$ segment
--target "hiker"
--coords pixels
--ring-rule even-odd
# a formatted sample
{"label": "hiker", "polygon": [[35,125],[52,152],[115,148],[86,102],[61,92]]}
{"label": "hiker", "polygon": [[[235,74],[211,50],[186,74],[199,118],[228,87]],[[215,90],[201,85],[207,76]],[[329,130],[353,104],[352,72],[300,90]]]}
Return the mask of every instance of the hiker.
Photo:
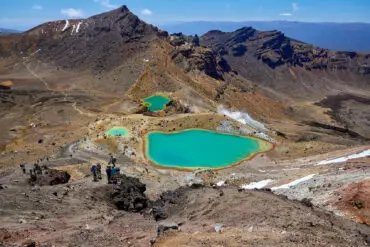
{"label": "hiker", "polygon": [[40,164],[35,163],[34,166],[34,172],[38,174],[42,174],[42,170],[40,166],[38,165]]}
{"label": "hiker", "polygon": [[110,159],[108,164],[112,164],[113,167],[115,167],[117,159],[116,158],[112,153],[110,156]]}
{"label": "hiker", "polygon": [[111,166],[107,166],[106,171],[107,176],[108,184],[111,184]]}
{"label": "hiker", "polygon": [[37,176],[35,172],[31,169],[29,170],[30,172],[30,181],[34,182],[35,181],[37,180]]}
{"label": "hiker", "polygon": [[100,162],[99,164],[98,162],[96,166],[97,168],[97,175],[98,179],[102,179],[101,168]]}
{"label": "hiker", "polygon": [[116,167],[116,182],[119,186],[121,183],[121,179],[120,168],[118,167]]}
{"label": "hiker", "polygon": [[23,172],[24,175],[26,172],[25,164],[20,164],[20,167]]}
{"label": "hiker", "polygon": [[113,184],[117,184],[117,169],[113,166],[111,170],[111,179]]}
{"label": "hiker", "polygon": [[97,166],[96,165],[92,165],[91,169],[90,169],[93,175],[93,180],[94,182],[98,181],[97,178]]}

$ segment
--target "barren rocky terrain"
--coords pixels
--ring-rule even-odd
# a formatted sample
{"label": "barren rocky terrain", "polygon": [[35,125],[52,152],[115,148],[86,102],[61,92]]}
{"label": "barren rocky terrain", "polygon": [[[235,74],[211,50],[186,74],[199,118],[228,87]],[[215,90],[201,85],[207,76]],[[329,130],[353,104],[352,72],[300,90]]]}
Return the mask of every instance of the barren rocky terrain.
{"label": "barren rocky terrain", "polygon": [[[212,31],[198,38],[179,34],[170,35],[142,21],[124,7],[85,19],[48,22],[24,33],[0,36],[0,246],[279,246],[368,246],[370,242],[370,182],[369,55],[331,51],[293,40],[278,32],[261,32],[247,27],[231,33]],[[152,165],[144,153],[145,147],[144,135],[151,131],[174,132],[190,128],[197,128],[262,139],[273,145],[273,149],[232,167],[222,169],[174,170]],[[141,100],[154,94],[165,95],[171,100],[163,112],[149,112]],[[105,172],[111,152],[117,155],[117,164],[123,177],[119,185],[108,184]],[[103,178],[94,183],[89,168],[98,161],[102,166]],[[128,136],[107,136],[105,132],[116,125],[128,129]],[[30,175],[35,163],[42,167],[42,174]],[[26,164],[26,175],[20,170],[19,164]]]}

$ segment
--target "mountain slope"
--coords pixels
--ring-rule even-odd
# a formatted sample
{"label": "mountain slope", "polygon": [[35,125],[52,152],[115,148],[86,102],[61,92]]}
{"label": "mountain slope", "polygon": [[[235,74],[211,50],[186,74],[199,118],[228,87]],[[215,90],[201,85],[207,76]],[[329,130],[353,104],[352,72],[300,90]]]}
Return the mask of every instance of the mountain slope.
{"label": "mountain slope", "polygon": [[[283,33],[275,31],[269,32],[264,32],[258,31],[252,28],[243,28],[233,32],[227,33],[219,31],[211,31],[201,36],[201,44],[212,49],[223,57],[232,69],[239,75],[258,84],[288,95],[301,97],[324,96],[335,91],[339,92],[345,86],[369,90],[369,86],[368,82],[370,78],[370,54],[361,54],[345,52],[335,52],[297,41],[286,37]],[[298,91],[305,94],[297,95]]]}
{"label": "mountain slope", "polygon": [[123,7],[109,12],[91,17],[87,19],[58,21],[46,23],[34,28],[15,38],[20,43],[10,45],[10,51],[17,52],[28,55],[35,53],[35,58],[47,62],[51,62],[58,66],[69,69],[84,69],[90,67],[95,68],[101,66],[108,69],[118,64],[123,60],[129,58],[137,49],[142,50],[148,49],[150,43],[157,39],[162,35],[167,36],[156,28],[141,21],[124,6]]}
{"label": "mountain slope", "polygon": [[[143,72],[145,67],[144,59],[151,57],[152,46],[166,39],[167,33],[161,31],[151,25],[145,23],[129,11],[127,6],[85,19],[48,22],[19,35],[4,37],[0,40],[0,56],[13,62],[21,60],[27,63],[29,67],[37,73],[44,73],[48,71],[53,71],[61,77],[68,77],[79,78],[77,83],[73,86],[82,89],[87,87],[114,92],[125,92]],[[103,88],[104,80],[109,82],[110,88]],[[12,67],[16,70],[23,68]],[[68,71],[67,75],[62,71]],[[116,82],[120,80],[120,85]]]}

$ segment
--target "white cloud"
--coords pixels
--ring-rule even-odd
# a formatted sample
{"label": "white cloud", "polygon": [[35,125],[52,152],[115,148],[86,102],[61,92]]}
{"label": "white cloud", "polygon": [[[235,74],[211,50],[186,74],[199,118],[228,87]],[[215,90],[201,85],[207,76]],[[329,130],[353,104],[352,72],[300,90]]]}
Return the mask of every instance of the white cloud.
{"label": "white cloud", "polygon": [[292,3],[292,12],[290,12],[280,13],[280,16],[283,16],[288,17],[293,16],[293,12],[296,12],[299,8],[298,3]]}
{"label": "white cloud", "polygon": [[113,9],[118,8],[118,5],[113,4],[109,1],[111,0],[94,0],[94,2],[98,3],[104,7],[105,8],[109,9]]}
{"label": "white cloud", "polygon": [[297,11],[299,8],[297,3],[292,3],[292,7],[293,11]]}
{"label": "white cloud", "polygon": [[43,10],[43,6],[37,4],[33,6],[32,9],[35,10]]}
{"label": "white cloud", "polygon": [[141,12],[142,15],[152,15],[153,13],[151,10],[147,9],[143,9]]}
{"label": "white cloud", "polygon": [[69,9],[62,9],[61,12],[62,14],[72,18],[75,17],[83,17],[83,13],[82,10],[71,8],[67,8]]}

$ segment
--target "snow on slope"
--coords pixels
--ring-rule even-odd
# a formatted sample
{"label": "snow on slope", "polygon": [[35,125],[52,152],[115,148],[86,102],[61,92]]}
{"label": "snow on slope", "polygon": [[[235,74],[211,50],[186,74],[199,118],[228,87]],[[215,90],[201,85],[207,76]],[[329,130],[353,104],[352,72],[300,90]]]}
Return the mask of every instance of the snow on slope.
{"label": "snow on slope", "polygon": [[243,124],[251,126],[254,129],[261,132],[266,132],[267,130],[263,124],[253,119],[248,113],[236,111],[229,111],[222,107],[219,107],[218,112],[219,114],[223,114]]}
{"label": "snow on slope", "polygon": [[275,187],[272,187],[271,190],[276,190],[285,189],[289,189],[289,188],[294,186],[305,181],[307,181],[313,178],[316,174],[310,174],[310,175],[300,178],[291,182],[290,183]]}
{"label": "snow on slope", "polygon": [[83,23],[81,22],[80,21],[77,25],[76,32],[77,34],[79,32],[81,24]]}
{"label": "snow on slope", "polygon": [[245,185],[242,185],[241,188],[243,189],[250,190],[257,189],[261,189],[263,188],[270,183],[274,181],[270,179],[266,179],[268,180],[264,180],[257,182],[253,182],[249,184]]}
{"label": "snow on slope", "polygon": [[66,19],[66,23],[62,30],[63,33],[66,29],[68,29],[69,25],[69,21],[67,20]]}
{"label": "snow on slope", "polygon": [[353,154],[351,155],[338,158],[329,160],[325,160],[318,163],[317,165],[325,165],[335,163],[340,163],[348,161],[348,160],[362,158],[370,156],[370,149],[369,149],[357,154]]}

